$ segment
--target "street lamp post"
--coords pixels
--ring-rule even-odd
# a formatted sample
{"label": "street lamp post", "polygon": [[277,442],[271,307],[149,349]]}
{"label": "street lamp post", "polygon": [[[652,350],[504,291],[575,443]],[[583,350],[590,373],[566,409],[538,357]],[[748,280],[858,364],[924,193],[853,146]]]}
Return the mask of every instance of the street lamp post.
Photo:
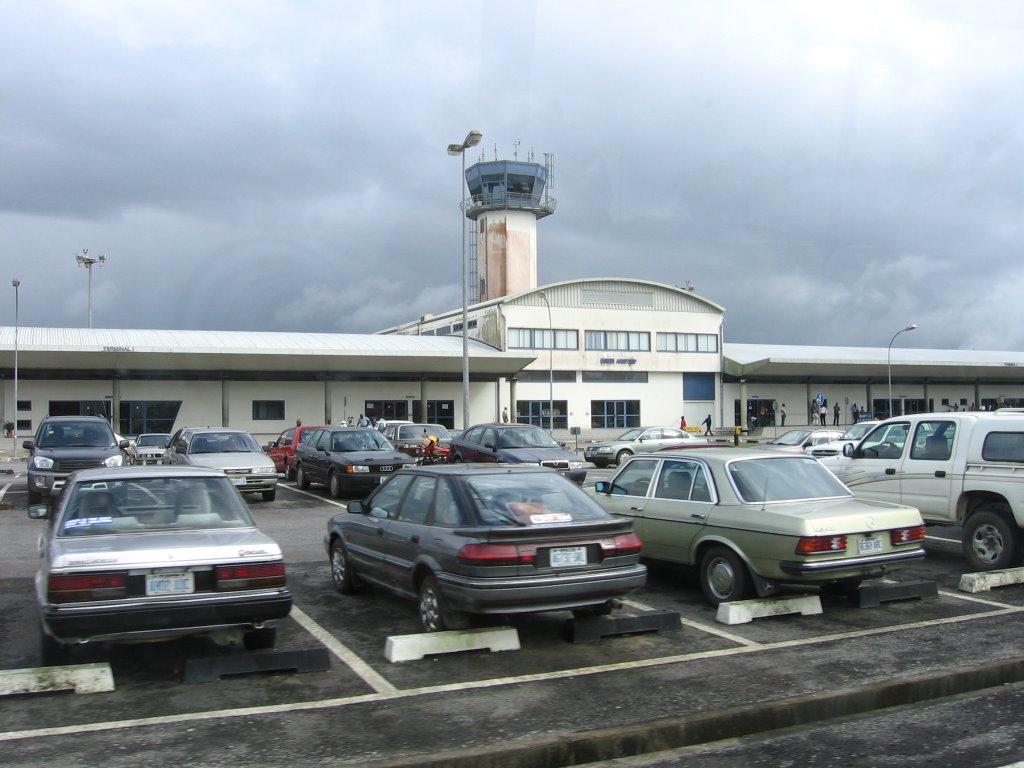
{"label": "street lamp post", "polygon": [[918,327],[916,324],[911,324],[906,327],[896,332],[890,340],[887,351],[888,390],[888,417],[893,417],[893,411],[892,383],[891,373],[891,351],[893,343],[898,335],[902,333],[914,330]]}
{"label": "street lamp post", "polygon": [[552,317],[550,304],[545,294],[542,290],[538,295],[544,302],[547,308],[549,324],[550,345],[549,352],[549,430],[553,436],[554,415],[553,406],[553,361],[554,339]]}
{"label": "street lamp post", "polygon": [[18,364],[19,334],[19,292],[20,280],[14,277],[11,282],[15,292],[15,325],[14,350],[13,409],[13,415],[12,422],[14,426],[12,433],[13,437],[12,452],[12,457],[16,459],[18,452],[17,444],[18,436]]}
{"label": "street lamp post", "polygon": [[469,426],[469,367],[468,344],[468,292],[467,288],[468,274],[468,258],[466,240],[465,212],[461,204],[463,197],[463,186],[465,182],[465,152],[468,148],[477,146],[482,139],[482,133],[472,129],[466,136],[463,142],[448,145],[447,151],[449,155],[461,157],[461,169],[459,198],[460,202],[460,224],[462,231],[462,363],[463,385],[463,419],[462,428],[466,430]]}
{"label": "street lamp post", "polygon": [[94,257],[88,256],[88,249],[83,248],[81,252],[76,255],[76,262],[88,270],[88,322],[90,330],[93,326],[92,299],[92,269],[94,265],[98,265],[102,266],[106,260],[106,256],[102,254]]}

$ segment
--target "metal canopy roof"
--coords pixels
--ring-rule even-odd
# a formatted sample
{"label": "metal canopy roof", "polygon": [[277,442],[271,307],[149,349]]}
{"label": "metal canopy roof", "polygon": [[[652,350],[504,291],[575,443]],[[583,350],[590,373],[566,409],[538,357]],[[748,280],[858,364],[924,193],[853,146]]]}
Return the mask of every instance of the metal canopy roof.
{"label": "metal canopy roof", "polygon": [[[147,372],[251,372],[390,378],[406,378],[429,374],[439,378],[462,377],[462,338],[458,336],[434,336],[257,332],[58,328],[18,328],[18,363],[21,370],[58,368],[63,371],[107,371],[122,375]],[[475,377],[495,378],[512,376],[534,360],[533,354],[503,352],[473,339],[469,341],[470,373]],[[4,368],[13,368],[14,327],[0,327],[0,350],[4,350]]]}
{"label": "metal canopy roof", "polygon": [[[775,380],[884,380],[889,374],[888,348],[840,347],[815,347],[724,343],[724,373],[728,376],[756,381]],[[1024,353],[1008,351],[913,349],[893,347],[890,352],[893,377],[935,381],[1024,381]]]}

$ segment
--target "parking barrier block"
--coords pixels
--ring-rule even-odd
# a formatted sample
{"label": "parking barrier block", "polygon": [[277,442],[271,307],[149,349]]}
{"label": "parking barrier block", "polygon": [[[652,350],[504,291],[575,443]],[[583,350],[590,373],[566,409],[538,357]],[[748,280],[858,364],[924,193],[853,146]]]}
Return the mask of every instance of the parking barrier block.
{"label": "parking barrier block", "polygon": [[183,674],[183,683],[214,682],[225,675],[265,672],[291,671],[301,673],[325,671],[330,668],[330,658],[326,647],[300,649],[272,649],[227,653],[220,655],[186,659]]}
{"label": "parking barrier block", "polygon": [[937,582],[922,580],[914,580],[905,582],[861,585],[856,590],[852,590],[848,596],[849,602],[852,606],[863,608],[879,606],[883,602],[909,599],[938,598]]}
{"label": "parking barrier block", "polygon": [[804,615],[814,615],[822,613],[820,598],[816,595],[781,597],[777,598],[748,600],[720,603],[716,617],[717,622],[731,625],[735,624],[748,623],[755,618],[759,618],[797,613]]}
{"label": "parking barrier block", "polygon": [[659,611],[648,611],[636,616],[622,616],[616,617],[598,616],[569,620],[570,641],[574,643],[594,641],[611,636],[636,634],[664,630],[682,629],[680,614],[675,611],[663,610]]}
{"label": "parking barrier block", "polygon": [[92,663],[88,664],[71,665],[9,670],[0,670],[0,695],[9,695],[58,691],[72,689],[76,693],[86,693],[109,692],[115,690],[111,668],[108,663]]}
{"label": "parking barrier block", "polygon": [[486,649],[492,652],[519,650],[520,644],[517,629],[510,627],[500,627],[463,630],[456,630],[387,637],[384,656],[391,663],[421,659],[425,656],[472,650]]}
{"label": "parking barrier block", "polygon": [[985,572],[962,574],[958,589],[970,593],[987,592],[993,587],[1005,586],[1024,583],[1024,568],[1012,568]]}

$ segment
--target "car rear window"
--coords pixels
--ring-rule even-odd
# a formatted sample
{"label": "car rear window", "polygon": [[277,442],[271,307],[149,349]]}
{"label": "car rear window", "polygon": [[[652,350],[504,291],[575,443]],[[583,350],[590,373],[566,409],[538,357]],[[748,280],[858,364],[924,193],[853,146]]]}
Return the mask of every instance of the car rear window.
{"label": "car rear window", "polygon": [[466,480],[465,484],[482,524],[498,526],[537,526],[565,524],[581,521],[606,519],[610,516],[575,484],[556,473],[539,472],[528,474],[524,473],[478,476]]}
{"label": "car rear window", "polygon": [[250,527],[254,524],[246,506],[227,478],[208,477],[180,478],[155,477],[76,483],[71,487],[58,524],[58,536],[81,536],[162,531]]}
{"label": "car rear window", "polygon": [[793,458],[737,460],[729,463],[729,473],[738,494],[744,502],[786,501],[847,496],[851,495],[849,490],[828,470],[812,457],[793,457]]}
{"label": "car rear window", "polygon": [[1024,462],[1024,433],[1012,432],[994,432],[987,435],[984,441],[982,449],[982,458],[987,461],[1017,463]]}

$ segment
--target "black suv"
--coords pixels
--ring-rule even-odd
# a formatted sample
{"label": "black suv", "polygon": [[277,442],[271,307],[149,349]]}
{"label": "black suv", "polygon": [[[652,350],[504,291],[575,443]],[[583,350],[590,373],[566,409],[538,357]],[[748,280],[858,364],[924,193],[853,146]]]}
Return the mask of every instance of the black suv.
{"label": "black suv", "polygon": [[39,504],[44,497],[58,495],[70,473],[78,469],[121,466],[123,462],[122,450],[128,447],[129,441],[123,440],[118,443],[110,426],[103,418],[92,416],[56,416],[45,418],[40,424],[33,440],[25,440],[22,446],[30,451],[28,463],[28,504]]}

